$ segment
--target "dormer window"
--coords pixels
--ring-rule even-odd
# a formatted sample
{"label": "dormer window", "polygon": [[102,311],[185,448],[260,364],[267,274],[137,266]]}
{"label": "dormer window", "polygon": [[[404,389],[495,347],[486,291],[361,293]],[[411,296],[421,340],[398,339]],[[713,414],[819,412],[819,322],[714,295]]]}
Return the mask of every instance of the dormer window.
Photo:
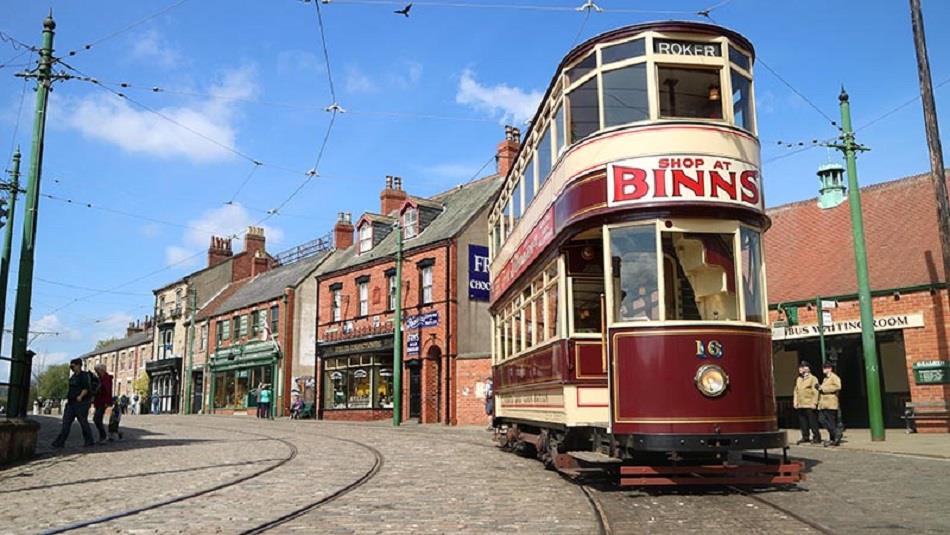
{"label": "dormer window", "polygon": [[364,223],[359,230],[359,252],[364,253],[370,251],[373,245],[372,229],[372,225],[368,223]]}
{"label": "dormer window", "polygon": [[418,210],[410,206],[405,212],[403,218],[404,237],[408,239],[414,237],[419,233],[418,228]]}

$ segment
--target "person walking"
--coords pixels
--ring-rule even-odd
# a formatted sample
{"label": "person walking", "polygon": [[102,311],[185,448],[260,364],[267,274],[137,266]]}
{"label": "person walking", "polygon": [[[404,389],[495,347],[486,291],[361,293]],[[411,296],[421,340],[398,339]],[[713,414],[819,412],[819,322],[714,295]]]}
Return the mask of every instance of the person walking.
{"label": "person walking", "polygon": [[271,411],[272,391],[267,383],[262,383],[259,391],[258,414],[259,418],[271,418]]}
{"label": "person walking", "polygon": [[487,377],[485,384],[485,410],[488,417],[488,430],[493,430],[494,397],[493,388],[493,381],[491,377]]}
{"label": "person walking", "polygon": [[140,406],[139,408],[140,398],[137,392],[132,396],[131,414],[136,416],[139,412]]}
{"label": "person walking", "polygon": [[[801,438],[796,444],[811,442],[815,444],[821,444],[820,430],[818,425],[817,412],[819,397],[819,385],[815,376],[811,374],[809,362],[801,361],[799,368],[799,376],[797,377],[793,396],[793,407],[797,410],[800,427]],[[811,438],[808,437],[811,432]]]}
{"label": "person walking", "polygon": [[129,398],[126,394],[122,394],[119,399],[121,411],[123,415],[127,413],[129,402]]}
{"label": "person walking", "polygon": [[92,386],[90,374],[82,369],[83,364],[81,359],[75,358],[70,361],[69,368],[72,373],[68,381],[67,401],[62,420],[62,428],[59,434],[52,444],[53,449],[63,448],[70,433],[73,420],[78,420],[82,433],[85,446],[93,446],[94,442],[91,430],[88,421],[88,412],[91,402],[91,396]]}
{"label": "person walking", "polygon": [[159,414],[159,404],[160,400],[158,394],[155,392],[153,392],[151,398],[151,414]]}
{"label": "person walking", "polygon": [[104,415],[106,408],[112,404],[112,389],[113,377],[107,371],[106,365],[102,363],[97,363],[94,368],[100,384],[99,389],[93,400],[94,413],[93,420],[98,433],[100,443],[106,441],[107,437],[107,433],[103,421]]}
{"label": "person walking", "polygon": [[823,366],[824,378],[819,388],[820,394],[818,408],[820,412],[820,418],[824,423],[829,432],[829,440],[823,444],[826,446],[836,446],[840,445],[842,434],[838,420],[839,402],[839,393],[842,387],[841,379],[838,375],[834,373],[834,364],[830,361],[826,361]]}

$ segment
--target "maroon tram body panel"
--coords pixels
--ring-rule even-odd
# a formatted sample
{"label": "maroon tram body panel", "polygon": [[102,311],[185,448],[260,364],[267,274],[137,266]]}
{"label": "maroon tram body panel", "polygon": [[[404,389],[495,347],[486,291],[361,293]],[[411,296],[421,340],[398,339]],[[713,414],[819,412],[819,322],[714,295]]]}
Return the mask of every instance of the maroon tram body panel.
{"label": "maroon tram body panel", "polygon": [[[763,329],[735,327],[723,328],[666,327],[660,329],[617,328],[610,331],[611,351],[612,429],[615,434],[698,434],[764,433],[777,431],[772,373],[770,332]],[[696,388],[695,379],[698,369],[706,364],[715,364],[724,370],[730,380],[724,394],[717,397],[707,397]],[[699,349],[714,341],[722,345],[721,356],[713,356]]]}

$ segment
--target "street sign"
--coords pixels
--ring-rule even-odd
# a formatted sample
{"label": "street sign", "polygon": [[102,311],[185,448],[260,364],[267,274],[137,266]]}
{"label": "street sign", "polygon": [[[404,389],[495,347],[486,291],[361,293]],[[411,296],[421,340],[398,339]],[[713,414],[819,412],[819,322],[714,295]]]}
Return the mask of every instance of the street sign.
{"label": "street sign", "polygon": [[827,310],[823,310],[822,313],[822,320],[824,325],[829,325],[833,323],[833,320],[831,312]]}
{"label": "street sign", "polygon": [[827,310],[837,308],[837,301],[835,301],[821,300],[821,307],[823,310]]}

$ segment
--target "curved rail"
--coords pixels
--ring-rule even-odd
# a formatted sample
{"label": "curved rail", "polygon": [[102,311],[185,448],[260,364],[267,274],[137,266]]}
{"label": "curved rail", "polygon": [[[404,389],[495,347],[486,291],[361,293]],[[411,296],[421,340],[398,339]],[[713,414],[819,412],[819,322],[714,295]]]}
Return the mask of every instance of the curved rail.
{"label": "curved rail", "polygon": [[746,497],[754,500],[791,518],[804,524],[820,533],[827,535],[832,535],[836,532],[827,527],[804,517],[790,510],[742,489],[734,486],[728,486],[729,489]]}
{"label": "curved rail", "polygon": [[597,525],[599,535],[612,535],[612,531],[605,511],[598,500],[594,496],[589,487],[585,485],[579,485],[579,488],[586,498],[594,514]]}

